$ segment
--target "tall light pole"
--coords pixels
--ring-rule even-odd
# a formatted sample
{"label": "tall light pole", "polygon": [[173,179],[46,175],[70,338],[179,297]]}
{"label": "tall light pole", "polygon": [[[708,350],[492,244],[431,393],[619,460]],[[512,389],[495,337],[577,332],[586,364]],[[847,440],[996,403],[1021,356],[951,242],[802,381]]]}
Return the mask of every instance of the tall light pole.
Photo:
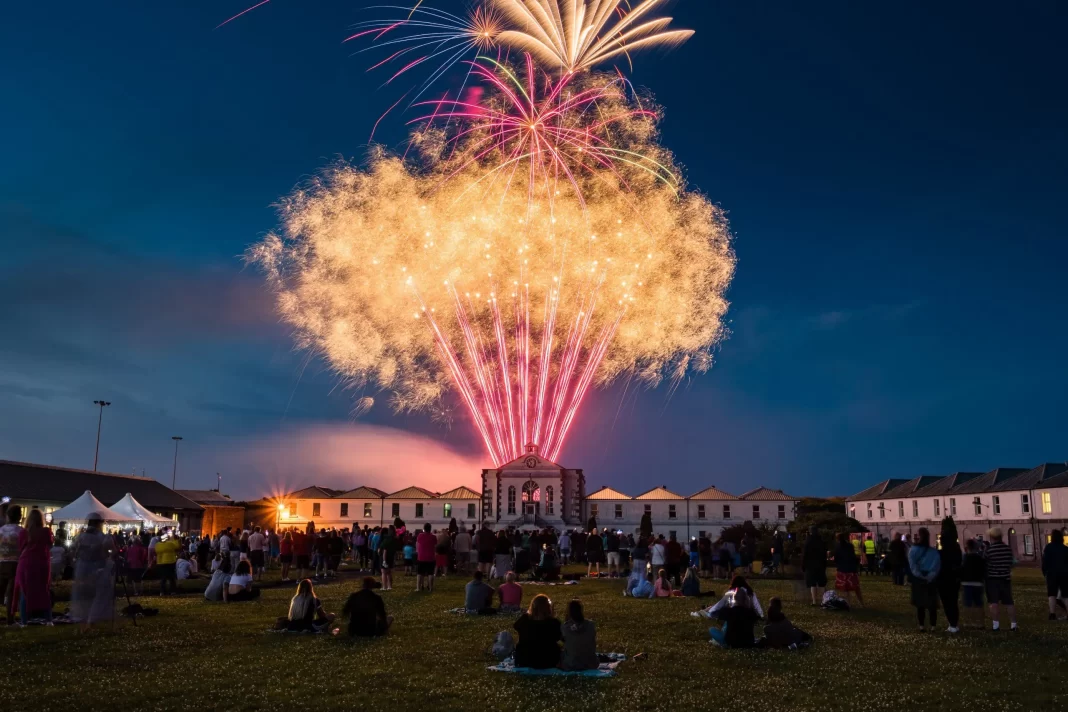
{"label": "tall light pole", "polygon": [[175,445],[174,466],[172,474],[172,489],[174,489],[176,482],[176,472],[178,449],[178,444],[183,438],[179,436],[172,436],[172,440],[175,440]]}
{"label": "tall light pole", "polygon": [[94,458],[94,463],[93,472],[97,471],[102,418],[102,411],[105,406],[110,406],[111,402],[100,400],[95,400],[94,404],[99,405],[98,428]]}

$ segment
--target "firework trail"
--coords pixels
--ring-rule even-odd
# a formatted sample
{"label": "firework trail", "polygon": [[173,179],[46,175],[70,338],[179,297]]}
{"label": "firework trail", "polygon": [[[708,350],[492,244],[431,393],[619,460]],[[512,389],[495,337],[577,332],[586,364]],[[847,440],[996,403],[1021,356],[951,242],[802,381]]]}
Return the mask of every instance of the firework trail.
{"label": "firework trail", "polygon": [[[428,114],[416,120],[411,139],[418,155],[409,161],[376,148],[364,167],[338,163],[282,201],[280,229],[250,249],[249,259],[263,269],[277,295],[279,312],[293,329],[297,346],[322,355],[352,387],[385,392],[398,412],[429,411],[437,422],[452,422],[451,393],[468,413],[495,465],[509,462],[534,442],[543,456],[557,460],[589,388],[625,377],[653,386],[708,370],[716,344],[725,336],[726,293],[736,263],[725,217],[706,197],[686,189],[671,153],[658,144],[656,106],[638,99],[620,75],[588,71],[595,65],[629,50],[684,40],[649,15],[659,2],[648,0],[622,12],[620,1],[497,0],[488,7],[503,23],[491,42],[512,47],[519,56],[468,59],[468,73],[484,94],[420,103]],[[434,10],[422,4],[410,12],[413,21]],[[390,25],[374,25],[360,31],[391,32]],[[358,409],[370,408],[371,398],[363,395]]]}

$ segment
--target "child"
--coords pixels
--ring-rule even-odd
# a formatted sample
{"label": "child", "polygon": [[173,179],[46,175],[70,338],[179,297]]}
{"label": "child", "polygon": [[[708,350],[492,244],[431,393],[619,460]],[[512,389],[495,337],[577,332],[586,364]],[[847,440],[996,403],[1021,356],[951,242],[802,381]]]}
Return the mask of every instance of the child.
{"label": "child", "polygon": [[974,617],[979,629],[983,629],[985,625],[984,599],[984,584],[986,577],[986,561],[979,552],[978,543],[973,539],[969,539],[965,546],[966,552],[961,565],[960,573],[962,589],[963,606],[970,616]]}
{"label": "child", "polygon": [[405,567],[404,571],[406,576],[412,576],[415,563],[416,552],[414,544],[410,538],[406,538],[406,543],[403,549],[403,554]]}

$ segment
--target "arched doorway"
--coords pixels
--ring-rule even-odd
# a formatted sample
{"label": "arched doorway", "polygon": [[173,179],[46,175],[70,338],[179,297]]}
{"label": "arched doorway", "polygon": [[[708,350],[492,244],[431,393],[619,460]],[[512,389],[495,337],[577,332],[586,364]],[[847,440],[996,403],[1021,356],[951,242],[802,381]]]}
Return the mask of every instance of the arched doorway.
{"label": "arched doorway", "polygon": [[540,515],[541,495],[540,488],[537,482],[529,480],[523,484],[522,489],[523,513],[528,522],[533,522],[536,517]]}

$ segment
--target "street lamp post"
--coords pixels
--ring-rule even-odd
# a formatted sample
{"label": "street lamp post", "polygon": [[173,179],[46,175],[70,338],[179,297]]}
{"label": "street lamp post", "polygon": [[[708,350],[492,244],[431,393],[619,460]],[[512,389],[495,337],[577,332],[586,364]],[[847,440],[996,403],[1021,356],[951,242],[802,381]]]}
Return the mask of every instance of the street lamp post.
{"label": "street lamp post", "polygon": [[175,446],[174,463],[172,475],[172,489],[174,489],[176,482],[176,472],[177,462],[178,448],[178,444],[183,438],[179,436],[172,436],[172,438],[175,442]]}
{"label": "street lamp post", "polygon": [[102,411],[105,406],[110,406],[111,402],[100,400],[95,400],[93,403],[99,406],[98,424],[98,428],[94,458],[94,463],[93,472],[97,471],[102,418]]}

